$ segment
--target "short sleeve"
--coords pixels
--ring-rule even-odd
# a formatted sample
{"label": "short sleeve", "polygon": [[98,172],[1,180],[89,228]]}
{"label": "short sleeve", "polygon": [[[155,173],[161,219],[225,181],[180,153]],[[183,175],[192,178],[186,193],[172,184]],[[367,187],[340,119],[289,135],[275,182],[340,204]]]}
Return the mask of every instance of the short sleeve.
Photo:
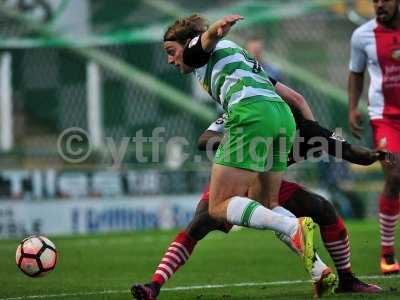
{"label": "short sleeve", "polygon": [[362,34],[359,30],[355,30],[353,34],[351,40],[351,56],[349,66],[350,71],[357,73],[363,73],[365,70],[367,62],[367,56],[362,43]]}
{"label": "short sleeve", "polygon": [[227,116],[228,115],[224,114],[222,116],[217,119],[217,120],[210,124],[210,125],[207,129],[207,131],[211,131],[219,133],[224,133],[224,124]]}

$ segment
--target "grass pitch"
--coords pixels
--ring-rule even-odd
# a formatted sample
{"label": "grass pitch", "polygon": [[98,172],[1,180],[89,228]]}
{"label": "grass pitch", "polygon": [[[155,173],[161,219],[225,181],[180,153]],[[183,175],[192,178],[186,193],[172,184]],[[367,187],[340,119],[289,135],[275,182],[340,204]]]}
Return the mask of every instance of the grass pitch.
{"label": "grass pitch", "polygon": [[[176,231],[149,231],[100,235],[65,237],[50,237],[56,244],[59,251],[59,260],[55,271],[43,278],[28,278],[15,266],[15,251],[18,241],[14,240],[0,241],[0,300],[45,299],[114,299],[131,299],[128,290],[132,282],[147,282]],[[298,258],[293,254],[269,232],[244,229],[227,235],[219,232],[211,234],[198,244],[191,259],[166,285],[159,298],[161,300],[187,299],[200,300],[218,299],[222,300],[295,299],[311,299],[311,286]],[[400,276],[386,277],[380,276],[378,265],[379,250],[378,223],[374,220],[347,222],[352,250],[352,259],[353,271],[364,280],[380,284],[385,289],[380,295],[336,295],[328,299],[400,299]],[[323,259],[331,266],[333,265],[326,252],[317,231],[316,245]]]}

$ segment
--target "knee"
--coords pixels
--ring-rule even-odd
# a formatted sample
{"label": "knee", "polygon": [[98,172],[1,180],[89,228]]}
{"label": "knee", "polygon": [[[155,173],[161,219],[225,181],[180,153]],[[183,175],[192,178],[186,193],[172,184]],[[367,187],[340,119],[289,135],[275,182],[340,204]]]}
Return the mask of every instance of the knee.
{"label": "knee", "polygon": [[396,168],[396,170],[387,174],[386,180],[386,184],[385,186],[386,192],[394,197],[398,197],[397,196],[400,191],[400,170],[397,170]]}
{"label": "knee", "polygon": [[400,185],[400,169],[396,169],[395,171],[389,173],[388,176],[387,176],[391,183],[398,185]]}
{"label": "knee", "polygon": [[317,224],[322,225],[332,224],[336,222],[338,217],[336,210],[332,203],[330,202],[326,199],[321,196],[316,196],[319,198],[317,199],[318,203],[317,208],[313,217],[313,219]]}
{"label": "knee", "polygon": [[203,214],[202,215],[196,216],[189,225],[186,230],[187,233],[197,241],[198,241],[204,238],[207,234],[213,230],[210,225],[208,221],[209,218]]}
{"label": "knee", "polygon": [[202,239],[210,232],[219,229],[221,225],[221,223],[211,218],[207,211],[205,212],[195,216],[191,223],[189,225],[186,231],[193,238],[198,241]]}

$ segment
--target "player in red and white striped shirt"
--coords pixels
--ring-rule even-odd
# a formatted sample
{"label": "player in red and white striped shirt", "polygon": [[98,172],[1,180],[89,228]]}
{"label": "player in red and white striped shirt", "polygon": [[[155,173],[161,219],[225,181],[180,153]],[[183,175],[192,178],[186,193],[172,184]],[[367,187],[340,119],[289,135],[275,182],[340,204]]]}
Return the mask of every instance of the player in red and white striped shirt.
{"label": "player in red and white striped shirt", "polygon": [[[363,90],[364,69],[368,68],[370,78],[368,110],[373,131],[373,140],[376,148],[386,149],[391,152],[400,153],[400,21],[399,8],[400,0],[373,0],[376,17],[358,28],[354,31],[351,42],[351,53],[349,81],[349,123],[352,133],[359,138],[362,130],[361,123],[361,114],[356,110]],[[382,163],[382,167],[385,175],[385,182],[384,189],[379,199],[379,217],[381,236],[381,254],[380,267],[383,274],[398,273],[400,270],[400,266],[395,257],[394,245],[396,224],[399,216],[400,208],[399,196],[400,188],[400,165],[389,165]]]}

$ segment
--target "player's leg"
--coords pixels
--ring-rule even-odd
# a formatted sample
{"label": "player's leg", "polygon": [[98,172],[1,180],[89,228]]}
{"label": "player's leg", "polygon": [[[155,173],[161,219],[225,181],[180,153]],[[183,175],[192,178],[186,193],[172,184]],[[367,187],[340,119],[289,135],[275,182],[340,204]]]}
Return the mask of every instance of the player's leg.
{"label": "player's leg", "polygon": [[397,222],[399,217],[400,207],[399,197],[400,185],[400,166],[396,165],[392,166],[382,165],[385,177],[385,183],[383,192],[379,199],[379,217],[381,240],[381,259],[380,266],[383,274],[387,274],[398,273],[400,270],[400,266],[395,257],[395,251],[394,247],[395,243],[395,235]]}
{"label": "player's leg", "polygon": [[359,280],[352,272],[350,257],[350,248],[348,234],[343,221],[332,204],[321,196],[307,190],[296,184],[290,183],[285,196],[282,192],[282,200],[281,205],[293,213],[296,217],[307,216],[311,216],[319,226],[322,239],[327,250],[335,264],[339,278],[339,285],[338,292],[351,292],[376,293],[380,291],[379,287],[375,285],[365,283]]}
{"label": "player's leg", "polygon": [[[395,241],[395,232],[396,226],[399,216],[400,209],[399,200],[400,178],[400,165],[389,166],[384,164],[382,164],[385,177],[385,182],[383,191],[379,198],[379,217],[381,241],[381,257],[380,264],[381,272],[384,274],[398,273],[400,270],[400,266],[395,257],[395,251],[394,247]],[[373,135],[375,147],[382,149],[386,149],[399,155],[400,151],[400,122],[390,121],[382,119],[384,120],[374,120],[371,122],[373,130]]]}
{"label": "player's leg", "polygon": [[[272,202],[267,198],[269,197],[265,194],[265,190],[262,190],[261,183],[262,179],[260,180],[256,180],[250,188],[248,194],[249,198],[256,200],[265,206],[271,208],[271,210],[279,214],[284,215],[288,217],[296,218],[296,216],[288,210],[283,207],[279,205],[279,198],[281,195],[282,185],[286,186],[286,181],[282,181],[279,177],[278,182],[276,182],[274,177],[279,175],[275,173],[269,179],[273,186],[270,191],[276,191],[276,187],[279,186],[278,193],[278,198],[276,201],[275,194]],[[297,253],[297,250],[294,248],[290,237],[284,234],[277,232],[275,232],[279,239],[285,243],[290,249]],[[260,177],[266,177],[267,174],[260,174]],[[281,184],[277,184],[280,180]],[[264,180],[269,180],[266,178],[264,178]]]}
{"label": "player's leg", "polygon": [[[315,259],[313,259],[312,268],[308,271],[313,283],[314,291],[315,296],[321,296],[327,294],[332,294],[334,288],[336,284],[336,276],[332,272],[330,268],[324,263],[315,252]],[[294,186],[299,187],[299,185],[292,184],[286,181],[282,181],[282,183],[278,192],[278,198],[274,204],[274,208],[272,209],[274,212],[295,218],[296,216],[291,212],[282,206],[279,205],[281,198],[287,197]],[[277,237],[288,246],[291,250],[296,251],[293,247],[290,237],[280,233],[276,233]],[[250,194],[253,198],[261,197],[261,188],[255,184],[251,187]]]}
{"label": "player's leg", "polygon": [[[211,177],[209,211],[211,217],[220,221],[243,226],[260,229],[268,229],[284,233],[292,237],[300,230],[299,222],[295,219],[276,214],[259,203],[245,196],[250,187],[256,180],[260,180],[259,173],[265,172],[268,154],[272,153],[269,148],[279,133],[280,128],[288,127],[287,136],[292,138],[295,126],[290,110],[284,102],[271,102],[266,99],[236,104],[229,112],[227,121],[225,125],[226,132],[215,155]],[[268,182],[263,186],[267,191],[270,186]],[[281,109],[285,109],[286,114],[282,113]],[[289,125],[285,124],[283,120],[288,121]]]}
{"label": "player's leg", "polygon": [[[264,205],[268,205],[274,212],[293,218],[293,214],[279,205],[279,198],[283,172],[287,168],[288,154],[293,145],[292,143],[294,135],[293,128],[289,126],[284,127],[281,122],[281,126],[278,134],[273,141],[272,157],[270,167],[270,172],[266,173],[260,173],[259,176],[260,180],[258,181],[262,184],[259,188],[259,198]],[[315,258],[313,243],[313,229],[308,231],[304,237],[305,246],[304,251],[301,255],[304,264],[308,273],[312,275]],[[292,113],[287,112],[288,106],[276,106],[280,114],[290,117]],[[293,241],[290,241],[288,236],[276,232],[276,234],[284,237],[288,244],[293,250]],[[311,219],[307,218],[302,220],[305,223],[309,223],[310,228],[314,227]]]}
{"label": "player's leg", "polygon": [[178,269],[185,264],[192,254],[197,242],[204,238],[208,233],[214,230],[219,230],[220,228],[224,228],[224,223],[211,219],[208,213],[208,202],[204,201],[200,201],[196,209],[195,215],[185,230],[180,231],[173,241],[172,241],[160,262],[152,278],[152,282],[156,284],[160,287],[165,284],[166,281],[169,280]]}
{"label": "player's leg", "polygon": [[247,170],[229,167],[223,165],[213,164],[210,188],[210,195],[209,212],[212,218],[216,219],[222,222],[226,221],[231,224],[249,227],[259,229],[269,229],[275,231],[282,232],[289,236],[293,236],[297,231],[299,222],[295,219],[276,214],[256,201],[251,199],[246,196],[247,192],[253,181],[258,180],[258,174]]}
{"label": "player's leg", "polygon": [[[251,187],[251,180],[257,179],[257,180],[269,178],[266,172],[265,176],[250,176],[249,171],[238,169],[234,169],[220,165],[214,165],[211,179],[210,202],[209,211],[211,216],[221,221],[225,220],[229,223],[236,225],[244,226],[257,229],[269,229],[283,234],[290,237],[293,247],[300,256],[305,267],[308,273],[311,273],[313,263],[315,256],[313,245],[313,236],[314,224],[310,218],[302,218],[298,219],[286,216],[276,213],[260,204],[260,203],[244,196],[247,188]],[[273,183],[279,186],[280,180],[279,176],[274,176],[260,183],[268,188]],[[229,187],[224,189],[224,185]]]}
{"label": "player's leg", "polygon": [[[293,120],[290,110],[285,103],[269,103],[265,106],[265,102],[258,102],[261,106],[249,111],[250,104],[236,109],[235,113],[231,113],[228,117],[234,120],[238,115],[242,122],[252,124],[251,128],[246,127],[247,131],[228,119],[226,126],[227,132],[216,154],[211,176],[210,199],[209,213],[212,217],[221,221],[227,221],[233,224],[263,229],[270,229],[292,236],[299,231],[298,224],[292,218],[273,213],[267,206],[273,206],[278,203],[279,191],[283,172],[286,168],[288,153],[292,145],[292,138],[294,134],[294,124],[286,125],[282,120]],[[261,136],[268,128],[271,136]],[[260,118],[253,112],[265,111]],[[264,121],[269,114],[271,116],[266,125]],[[262,202],[264,207],[257,203]],[[252,198],[258,200],[253,202]],[[249,197],[244,196],[249,193]],[[261,143],[252,143],[257,141]]]}
{"label": "player's leg", "polygon": [[180,231],[168,247],[156,269],[153,275],[150,283],[142,284],[134,284],[131,289],[133,296],[139,300],[149,300],[156,299],[159,294],[162,287],[187,261],[191,256],[198,241],[202,240],[210,231],[219,230],[227,233],[232,227],[228,224],[219,222],[210,218],[208,211],[208,192],[204,192],[202,196],[201,200],[198,204],[195,214],[193,218],[185,230]]}
{"label": "player's leg", "polygon": [[[235,111],[230,113],[226,125],[227,132],[217,152],[211,180],[210,214],[215,218],[223,218],[232,224],[261,229],[270,229],[284,234],[291,237],[291,241],[300,255],[308,272],[311,267],[314,256],[313,243],[313,224],[311,219],[307,218],[296,220],[292,218],[276,213],[243,195],[257,180],[260,188],[258,200],[262,198],[261,202],[265,205],[277,202],[279,188],[283,172],[286,168],[288,153],[291,148],[294,135],[295,126],[293,117],[288,106],[282,102],[261,101],[236,107]],[[243,124],[248,124],[245,130],[235,123],[236,118]],[[241,157],[241,162],[236,158]],[[259,172],[255,177],[254,172]]]}

